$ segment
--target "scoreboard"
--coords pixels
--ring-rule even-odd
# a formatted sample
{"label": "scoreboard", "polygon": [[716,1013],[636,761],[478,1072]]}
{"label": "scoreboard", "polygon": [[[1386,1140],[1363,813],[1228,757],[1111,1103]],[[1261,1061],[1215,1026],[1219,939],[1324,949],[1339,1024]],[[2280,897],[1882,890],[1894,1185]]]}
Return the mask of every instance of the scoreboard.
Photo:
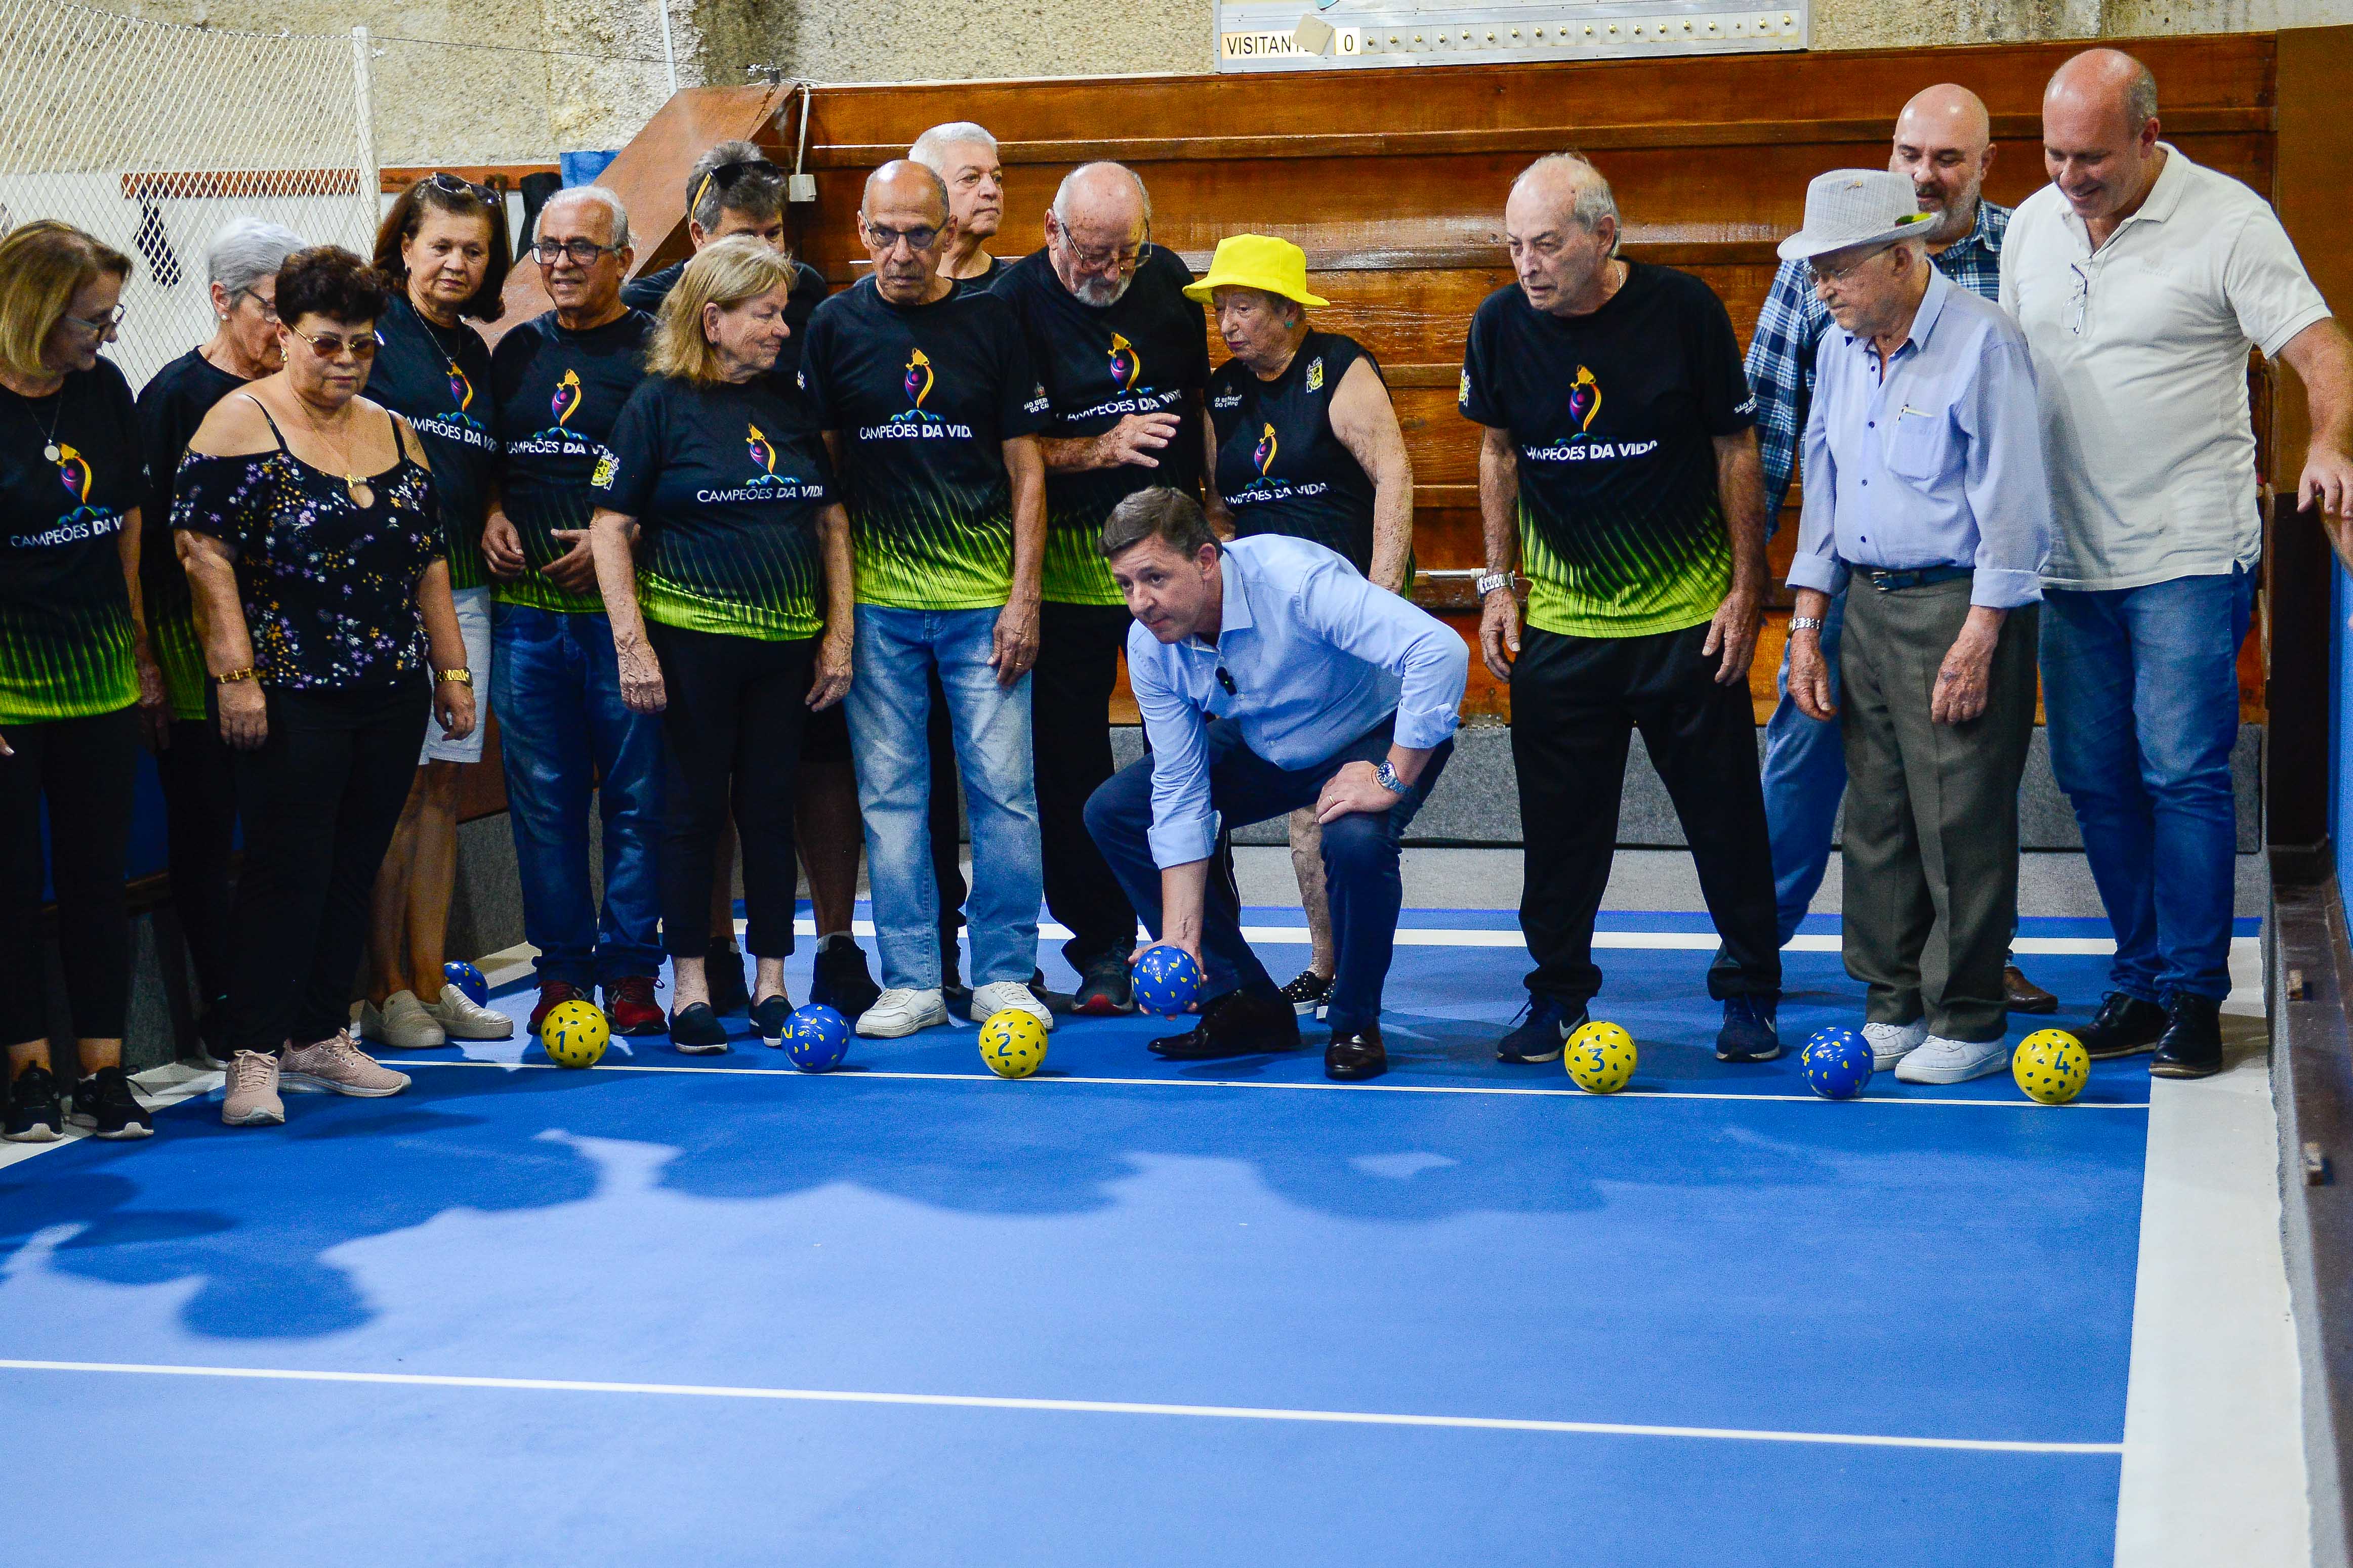
{"label": "scoreboard", "polygon": [[1749,8],[1711,0],[1492,0],[1481,5],[1409,0],[1219,0],[1216,9],[1217,66],[1220,71],[1300,70],[1601,58],[1806,48],[1810,18],[1807,3]]}

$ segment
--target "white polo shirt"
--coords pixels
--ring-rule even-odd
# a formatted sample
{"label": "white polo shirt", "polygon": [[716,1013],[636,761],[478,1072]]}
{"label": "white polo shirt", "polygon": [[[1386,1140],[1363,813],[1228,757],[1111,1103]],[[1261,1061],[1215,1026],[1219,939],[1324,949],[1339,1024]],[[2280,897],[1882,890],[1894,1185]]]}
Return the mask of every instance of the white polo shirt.
{"label": "white polo shirt", "polygon": [[2022,325],[2036,369],[2056,528],[2045,583],[2059,589],[2122,589],[2253,565],[2260,554],[2261,523],[2246,367],[2250,344],[2272,358],[2302,330],[2331,315],[2269,205],[2242,182],[2196,164],[2162,142],[2168,157],[2146,202],[2094,253],[2086,229],[2055,184],[2039,189],[2015,210],[2001,251],[2000,300]]}

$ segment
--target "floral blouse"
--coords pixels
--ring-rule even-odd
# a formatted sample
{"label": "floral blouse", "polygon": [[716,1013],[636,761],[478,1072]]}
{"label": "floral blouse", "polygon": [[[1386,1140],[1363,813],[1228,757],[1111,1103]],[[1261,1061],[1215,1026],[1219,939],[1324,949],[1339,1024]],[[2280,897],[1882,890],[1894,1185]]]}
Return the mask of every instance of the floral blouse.
{"label": "floral blouse", "polygon": [[361,481],[372,493],[370,506],[360,506],[344,479],[306,464],[285,449],[221,458],[188,453],[177,471],[171,526],[216,536],[235,549],[240,596],[260,680],[283,689],[332,690],[389,686],[428,667],[428,647],[416,590],[427,567],[446,553],[431,474],[409,455],[408,438],[396,434],[402,454],[396,467]]}

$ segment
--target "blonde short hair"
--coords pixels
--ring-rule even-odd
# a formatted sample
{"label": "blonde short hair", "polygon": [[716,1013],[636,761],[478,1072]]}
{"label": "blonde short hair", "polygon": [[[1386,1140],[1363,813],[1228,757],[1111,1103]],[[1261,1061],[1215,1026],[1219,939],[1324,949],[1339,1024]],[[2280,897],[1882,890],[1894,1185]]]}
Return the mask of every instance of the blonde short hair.
{"label": "blonde short hair", "polygon": [[756,236],[738,235],[712,243],[695,254],[661,305],[647,363],[649,373],[708,384],[722,382],[718,355],[702,328],[704,306],[715,304],[725,310],[775,290],[789,290],[795,277],[794,264]]}
{"label": "blonde short hair", "polygon": [[65,316],[76,293],[101,273],[127,279],[132,270],[129,258],[84,232],[58,220],[37,220],[16,228],[0,240],[0,363],[16,374],[41,378],[50,374],[43,360],[46,341]]}

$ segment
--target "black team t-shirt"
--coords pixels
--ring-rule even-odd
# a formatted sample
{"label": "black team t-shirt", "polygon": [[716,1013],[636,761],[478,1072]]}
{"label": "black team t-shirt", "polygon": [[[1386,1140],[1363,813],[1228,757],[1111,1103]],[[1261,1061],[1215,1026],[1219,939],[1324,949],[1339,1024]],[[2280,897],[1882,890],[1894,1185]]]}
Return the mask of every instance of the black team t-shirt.
{"label": "black team t-shirt", "polygon": [[480,547],[480,531],[500,447],[488,344],[469,323],[444,330],[425,320],[404,296],[396,293],[376,326],[380,347],[364,391],[370,399],[408,418],[424,443],[439,502],[452,589],[480,588],[490,581]]}
{"label": "black team t-shirt", "polygon": [[1103,470],[1048,472],[1049,527],[1044,563],[1044,598],[1050,602],[1113,605],[1124,603],[1098,549],[1103,523],[1117,502],[1136,490],[1163,485],[1198,495],[1203,446],[1197,418],[1198,396],[1209,378],[1204,308],[1181,294],[1194,278],[1174,251],[1155,246],[1117,302],[1105,308],[1086,305],[1063,287],[1044,248],[1008,267],[991,291],[1012,305],[1021,321],[1050,409],[1042,435],[1051,439],[1094,437],[1130,414],[1175,413],[1185,426],[1157,456],[1158,467],[1126,464]]}
{"label": "black team t-shirt", "polygon": [[1002,443],[1038,431],[1044,416],[1029,352],[1012,311],[1001,299],[961,286],[933,304],[902,307],[883,300],[870,277],[826,302],[811,322],[800,375],[817,419],[843,441],[845,487],[856,550],[858,600],[884,607],[954,610],[1003,606],[1009,597],[1012,541],[1011,493]]}
{"label": "black team t-shirt", "polygon": [[1621,637],[1678,631],[1710,621],[1729,586],[1733,555],[1717,489],[1714,439],[1751,426],[1756,407],[1725,308],[1704,282],[1686,273],[1634,261],[1620,289],[1590,315],[1560,319],[1534,310],[1515,284],[1498,289],[1479,306],[1471,326],[1459,396],[1464,416],[1509,432],[1517,450],[1522,568],[1530,581],[1528,624],[1548,632],[1577,637]]}
{"label": "black team t-shirt", "polygon": [[705,385],[654,375],[643,381],[624,407],[589,482],[593,502],[635,519],[641,529],[637,586],[642,614],[651,622],[684,629],[776,641],[812,637],[821,629],[819,514],[837,498],[820,428],[797,390],[764,378],[748,384]]}
{"label": "black team t-shirt", "polygon": [[138,700],[132,654],[133,630],[120,546],[129,512],[147,503],[149,490],[133,398],[120,369],[103,357],[91,371],[69,373],[57,394],[31,399],[0,386],[0,726],[110,713]]}
{"label": "black team t-shirt", "polygon": [[614,321],[581,332],[565,329],[552,310],[511,330],[493,351],[491,376],[501,427],[506,434],[501,471],[503,511],[515,527],[529,570],[513,581],[494,583],[493,596],[499,602],[566,613],[595,613],[604,607],[597,593],[571,594],[540,574],[543,567],[569,552],[571,543],[554,538],[554,531],[586,528],[594,507],[588,483],[598,461],[611,456],[610,437],[622,409],[645,378],[644,355],[654,321],[642,310],[628,310]]}
{"label": "black team t-shirt", "polygon": [[1218,444],[1215,486],[1233,515],[1237,537],[1278,533],[1308,540],[1341,553],[1368,575],[1372,558],[1375,482],[1331,427],[1330,407],[1342,380],[1359,359],[1379,370],[1371,354],[1345,336],[1310,331],[1282,375],[1265,382],[1239,360],[1229,360],[1212,375],[1208,402]]}
{"label": "black team t-shirt", "polygon": [[[816,309],[827,299],[829,290],[822,274],[807,263],[795,261],[785,316],[789,335],[781,351],[773,374],[788,382],[796,375],[808,322]],[[643,276],[625,285],[620,295],[623,305],[654,314],[676,285],[688,264],[684,261]]]}
{"label": "black team t-shirt", "polygon": [[176,474],[193,436],[213,406],[226,395],[248,384],[243,378],[213,364],[194,349],[158,371],[137,395],[137,415],[149,479],[148,497],[143,504],[141,553],[142,603],[153,650],[162,671],[175,720],[203,721],[209,681],[201,642],[195,626],[192,595],[176,552],[170,524]]}

